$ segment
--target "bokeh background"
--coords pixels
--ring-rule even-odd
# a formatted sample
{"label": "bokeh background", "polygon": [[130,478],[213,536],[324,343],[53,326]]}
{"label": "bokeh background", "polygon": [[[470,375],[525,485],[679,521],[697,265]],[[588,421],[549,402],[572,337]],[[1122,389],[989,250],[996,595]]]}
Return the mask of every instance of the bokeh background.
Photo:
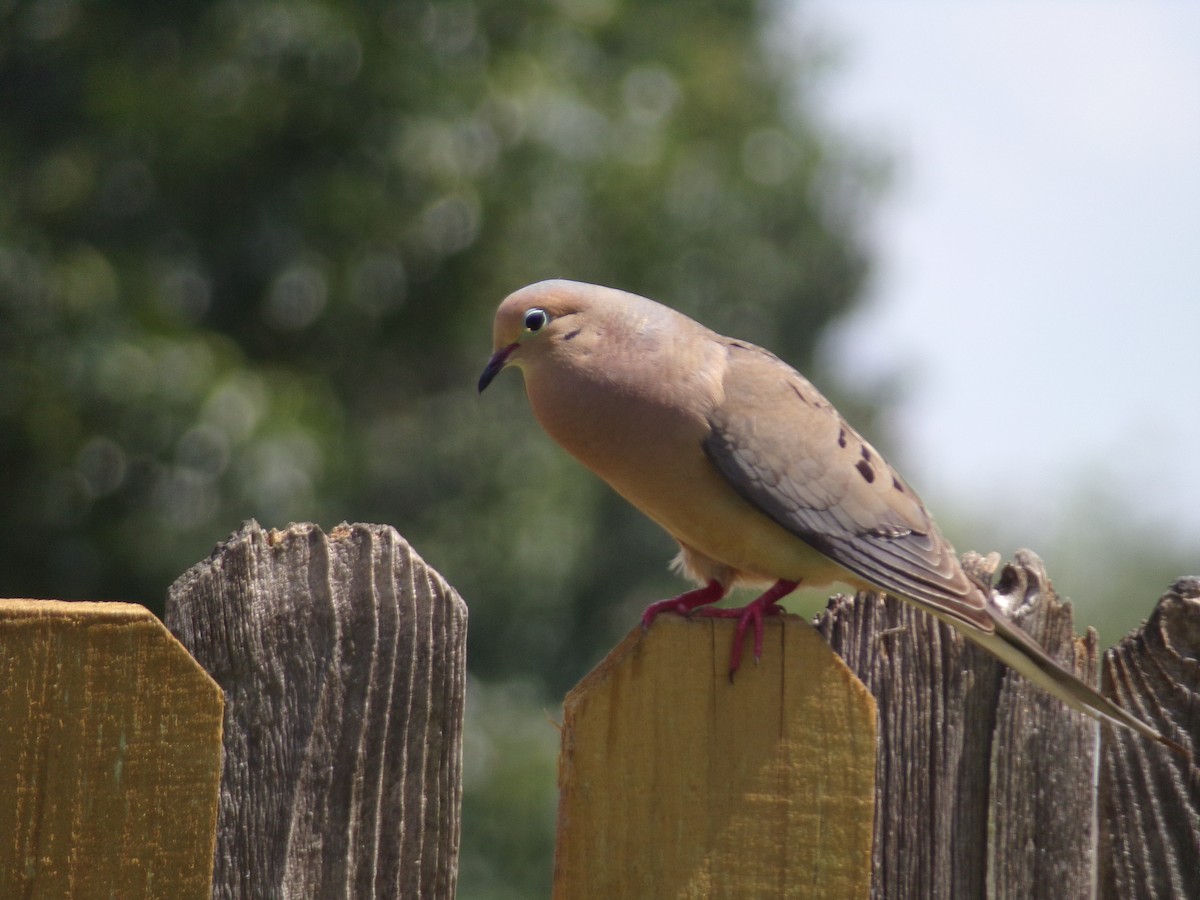
{"label": "bokeh background", "polygon": [[529,0],[90,3],[41,0],[0,5],[0,595],[135,600],[160,611],[168,585],[249,516],[263,523],[377,521],[395,525],[470,604],[470,685],[461,897],[544,897],[549,887],[555,796],[556,712],[563,692],[633,625],[642,606],[681,588],[665,571],[672,545],[540,434],[510,373],[479,399],[473,385],[490,350],[491,311],[507,292],[556,275],[610,284],[665,300],[720,330],[765,344],[808,373],[920,488],[961,550],[1034,548],[1108,642],[1137,623],[1169,580],[1197,566],[1200,391],[1194,372],[1200,223],[1200,22],[1185,4],[974,3],[970,14],[950,4],[696,2],[670,5],[642,0]]}

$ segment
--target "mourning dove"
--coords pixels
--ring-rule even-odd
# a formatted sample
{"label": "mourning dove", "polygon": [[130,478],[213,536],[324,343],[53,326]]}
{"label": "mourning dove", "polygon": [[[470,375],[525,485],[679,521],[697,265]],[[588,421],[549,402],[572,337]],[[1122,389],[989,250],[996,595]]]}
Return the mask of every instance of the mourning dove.
{"label": "mourning dove", "polygon": [[[1075,709],[1134,731],[1179,750],[1179,745],[1108,700],[1061,667],[992,603],[984,588],[968,577],[916,493],[805,378],[767,350],[718,334],[665,305],[617,289],[553,279],[522,288],[504,299],[495,316],[493,353],[478,383],[480,392],[509,364],[521,368],[533,414],[551,437],[673,537],[681,549],[673,566],[702,587],[648,607],[642,618],[646,627],[663,611],[737,617],[730,672],[738,667],[745,632],[753,626],[755,658],[762,655],[763,617],[783,612],[778,602],[801,582],[814,587],[836,582],[900,596],[955,627],[998,658]],[[767,585],[764,594],[736,611],[709,607],[736,585]]]}

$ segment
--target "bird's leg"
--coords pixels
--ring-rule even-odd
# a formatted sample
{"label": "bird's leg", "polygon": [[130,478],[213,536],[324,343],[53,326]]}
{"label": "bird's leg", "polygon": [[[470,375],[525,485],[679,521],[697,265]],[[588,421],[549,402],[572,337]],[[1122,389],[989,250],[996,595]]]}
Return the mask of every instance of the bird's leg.
{"label": "bird's leg", "polygon": [[643,628],[647,628],[660,613],[669,611],[686,616],[698,607],[716,602],[723,598],[728,589],[713,578],[704,587],[692,590],[673,598],[656,602],[647,607],[641,618]]}
{"label": "bird's leg", "polygon": [[709,617],[734,618],[738,620],[731,652],[729,673],[731,682],[739,666],[746,632],[752,623],[754,627],[754,656],[756,664],[761,658],[764,636],[764,617],[784,614],[784,610],[777,602],[797,588],[799,581],[779,580],[752,602],[741,608],[710,608],[697,611],[697,615]]}

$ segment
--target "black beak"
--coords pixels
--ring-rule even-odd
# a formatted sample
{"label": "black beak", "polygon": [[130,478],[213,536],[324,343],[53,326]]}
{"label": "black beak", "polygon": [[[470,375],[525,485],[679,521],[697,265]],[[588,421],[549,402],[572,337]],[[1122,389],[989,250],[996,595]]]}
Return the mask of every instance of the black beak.
{"label": "black beak", "polygon": [[509,357],[519,344],[515,342],[493,353],[478,381],[478,391],[482,393],[507,363]]}

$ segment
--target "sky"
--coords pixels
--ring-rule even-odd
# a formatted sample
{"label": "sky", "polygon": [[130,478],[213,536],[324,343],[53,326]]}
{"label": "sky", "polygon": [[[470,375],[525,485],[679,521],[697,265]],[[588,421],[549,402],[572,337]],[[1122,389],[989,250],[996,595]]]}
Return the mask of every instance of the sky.
{"label": "sky", "polygon": [[1004,516],[1013,530],[1035,536],[1076,497],[1097,493],[1133,510],[1136,520],[1166,527],[1200,552],[1200,5],[1194,2],[1077,0],[975,0],[971,3],[867,0],[810,0],[793,8],[790,26],[824,36],[841,60],[822,87],[821,112],[833,127],[888,152],[895,177],[870,227],[875,272],[867,300],[836,331],[826,349],[828,363],[843,383],[898,394],[887,415],[890,454],[936,512],[938,501]]}

